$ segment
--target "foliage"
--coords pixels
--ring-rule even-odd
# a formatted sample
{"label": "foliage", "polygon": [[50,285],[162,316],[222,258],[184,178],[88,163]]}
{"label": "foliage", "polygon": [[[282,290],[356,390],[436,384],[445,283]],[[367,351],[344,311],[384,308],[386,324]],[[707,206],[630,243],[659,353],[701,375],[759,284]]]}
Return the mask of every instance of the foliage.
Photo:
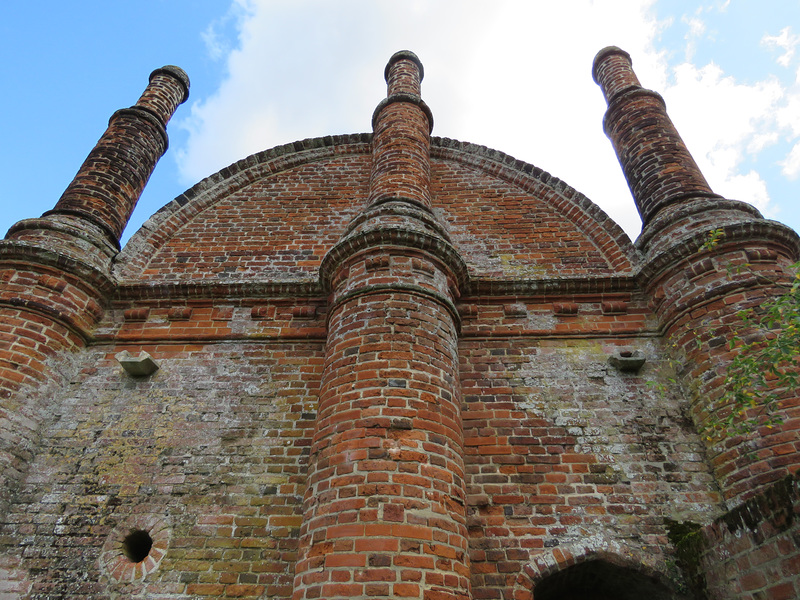
{"label": "foliage", "polygon": [[[796,390],[800,384],[800,262],[790,266],[791,281],[776,281],[754,270],[748,263],[728,269],[728,275],[747,274],[774,288],[782,289],[782,293],[763,302],[759,306],[737,312],[739,321],[731,333],[726,332],[729,348],[734,354],[727,368],[725,388],[710,408],[705,434],[709,441],[737,435],[749,435],[764,426],[771,428],[782,422],[778,410],[787,390]],[[721,326],[711,324],[710,330],[698,329],[692,332],[693,342],[700,349],[705,340],[717,338]],[[701,252],[713,250],[724,240],[724,230],[716,229],[709,232],[707,240],[700,248]],[[669,365],[672,372],[666,378],[671,385],[677,382],[682,360],[672,360]],[[678,349],[677,343],[672,343],[673,349]],[[692,392],[699,392],[696,385]]]}
{"label": "foliage", "polygon": [[[740,324],[729,341],[729,348],[736,353],[727,368],[725,389],[715,408],[725,407],[725,411],[714,411],[710,426],[718,436],[745,435],[752,433],[760,426],[772,427],[783,422],[777,413],[783,395],[788,390],[796,390],[800,381],[800,262],[791,266],[792,279],[788,282],[774,281],[754,271],[748,263],[732,269],[737,273],[744,271],[784,291],[756,307],[738,312]],[[724,238],[724,232],[718,229],[710,231],[708,241],[702,246],[701,251],[713,249]]]}

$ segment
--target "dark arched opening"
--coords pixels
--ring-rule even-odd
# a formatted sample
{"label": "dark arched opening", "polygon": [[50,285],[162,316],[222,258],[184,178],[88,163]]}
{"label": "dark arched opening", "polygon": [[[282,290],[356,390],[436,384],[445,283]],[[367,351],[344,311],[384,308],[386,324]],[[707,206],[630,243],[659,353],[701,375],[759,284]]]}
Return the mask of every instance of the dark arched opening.
{"label": "dark arched opening", "polygon": [[615,565],[602,560],[591,560],[565,569],[548,576],[534,587],[534,600],[683,600],[687,597],[675,593],[653,577],[647,575],[633,569]]}

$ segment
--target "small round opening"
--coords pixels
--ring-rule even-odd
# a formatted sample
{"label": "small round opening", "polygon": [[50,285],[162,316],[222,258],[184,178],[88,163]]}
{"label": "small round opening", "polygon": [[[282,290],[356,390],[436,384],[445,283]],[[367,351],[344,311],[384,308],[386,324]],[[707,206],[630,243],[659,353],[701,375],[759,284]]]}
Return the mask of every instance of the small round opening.
{"label": "small round opening", "polygon": [[125,556],[132,562],[136,563],[141,562],[148,556],[153,544],[153,541],[149,533],[143,530],[134,530],[129,533],[122,542],[122,549]]}
{"label": "small round opening", "polygon": [[620,356],[624,358],[629,358],[633,356],[633,352],[629,350],[622,350],[624,351],[620,351]]}

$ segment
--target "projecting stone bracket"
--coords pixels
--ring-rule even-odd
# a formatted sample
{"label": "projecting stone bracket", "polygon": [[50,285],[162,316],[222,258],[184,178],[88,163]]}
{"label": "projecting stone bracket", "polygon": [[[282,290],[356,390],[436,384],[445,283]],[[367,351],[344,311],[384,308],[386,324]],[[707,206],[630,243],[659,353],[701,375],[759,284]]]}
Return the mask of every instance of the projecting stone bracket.
{"label": "projecting stone bracket", "polygon": [[152,374],[159,369],[158,365],[150,355],[146,352],[142,351],[136,356],[131,355],[128,351],[123,351],[116,354],[115,357],[125,371],[125,372],[134,377],[144,377]]}
{"label": "projecting stone bracket", "polygon": [[644,354],[639,350],[627,350],[623,349],[618,351],[608,359],[608,363],[621,372],[630,373],[634,373],[639,371],[646,361]]}

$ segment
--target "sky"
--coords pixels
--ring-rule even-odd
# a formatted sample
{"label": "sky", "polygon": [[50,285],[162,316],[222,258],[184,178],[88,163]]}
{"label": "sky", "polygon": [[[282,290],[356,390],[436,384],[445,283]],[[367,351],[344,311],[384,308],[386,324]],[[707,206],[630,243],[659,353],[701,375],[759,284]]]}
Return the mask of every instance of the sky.
{"label": "sky", "polygon": [[38,216],[53,207],[104,130],[113,111],[135,104],[152,70],[166,64],[177,64],[190,75],[191,95],[169,123],[170,147],[156,168],[124,234],[123,243],[159,208],[201,179],[250,154],[304,138],[370,131],[371,112],[386,93],[383,71],[388,58],[398,49],[414,50],[425,66],[422,96],[434,113],[434,135],[488,146],[545,169],[592,199],[635,239],[642,225],[611,145],[601,127],[606,104],[591,76],[592,59],[601,48],[613,44],[629,52],[642,85],[663,94],[669,114],[715,193],[754,204],[766,216],[800,230],[800,0],[341,0],[29,0],[0,5],[0,141],[0,236],[17,220]]}

